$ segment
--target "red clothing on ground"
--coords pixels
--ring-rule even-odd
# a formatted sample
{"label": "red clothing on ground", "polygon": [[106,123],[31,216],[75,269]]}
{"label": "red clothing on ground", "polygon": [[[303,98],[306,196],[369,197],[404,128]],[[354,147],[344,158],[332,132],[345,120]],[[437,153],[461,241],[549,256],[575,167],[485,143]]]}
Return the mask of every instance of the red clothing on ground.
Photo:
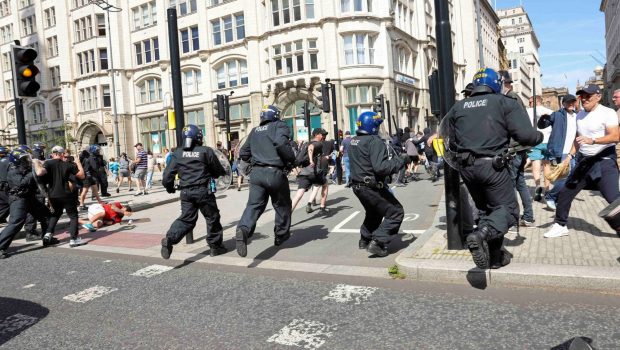
{"label": "red clothing on ground", "polygon": [[122,206],[120,202],[115,202],[111,204],[104,204],[103,207],[105,211],[105,215],[103,219],[105,221],[112,221],[115,223],[120,223],[123,217],[123,213],[118,213],[112,209],[112,205],[121,210]]}

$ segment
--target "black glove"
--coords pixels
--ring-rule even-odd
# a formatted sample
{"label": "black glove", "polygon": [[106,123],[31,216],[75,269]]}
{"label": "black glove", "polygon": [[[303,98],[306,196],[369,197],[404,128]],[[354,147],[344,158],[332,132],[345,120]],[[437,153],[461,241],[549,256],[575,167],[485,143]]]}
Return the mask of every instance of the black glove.
{"label": "black glove", "polygon": [[173,183],[172,186],[165,186],[166,191],[171,194],[174,194],[176,191],[176,189]]}

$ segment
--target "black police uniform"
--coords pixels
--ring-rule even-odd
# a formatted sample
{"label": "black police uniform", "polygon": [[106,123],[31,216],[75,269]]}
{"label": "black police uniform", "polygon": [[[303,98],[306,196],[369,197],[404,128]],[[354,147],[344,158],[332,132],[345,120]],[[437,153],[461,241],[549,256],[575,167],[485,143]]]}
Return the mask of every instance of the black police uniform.
{"label": "black police uniform", "polygon": [[240,151],[241,159],[252,164],[248,202],[237,227],[237,251],[240,256],[247,256],[247,239],[253,235],[257,221],[264,211],[270,197],[275,213],[275,245],[280,245],[290,237],[291,213],[292,205],[287,174],[287,169],[291,167],[295,160],[295,156],[290,143],[290,130],[286,123],[279,120],[263,122],[259,127],[254,127]]}
{"label": "black police uniform", "polygon": [[184,236],[194,229],[198,216],[199,209],[206,221],[207,231],[206,241],[211,249],[211,255],[217,255],[215,250],[222,249],[223,231],[220,221],[220,215],[215,196],[210,187],[210,180],[226,174],[219,160],[210,147],[196,145],[188,148],[178,148],[172,154],[170,163],[166,168],[163,175],[163,184],[169,193],[174,193],[175,176],[179,173],[179,184],[182,214],[173,222],[161,245],[170,247],[180,242]]}
{"label": "black police uniform", "polygon": [[49,209],[35,198],[35,194],[37,189],[37,185],[31,168],[27,168],[11,166],[8,173],[8,178],[10,210],[10,216],[9,223],[0,234],[0,251],[6,251],[11,243],[15,235],[21,230],[25,223],[27,214],[32,214],[37,220],[43,224],[42,230],[45,232],[47,228],[47,221],[50,217],[50,213]]}
{"label": "black police uniform", "polygon": [[9,215],[9,205],[8,184],[7,180],[9,168],[11,164],[7,155],[7,157],[0,158],[0,223],[4,223]]}
{"label": "black police uniform", "polygon": [[364,249],[368,248],[369,252],[381,256],[387,256],[387,250],[386,246],[394,235],[398,233],[404,217],[404,211],[402,206],[389,189],[386,183],[386,177],[399,171],[405,164],[404,158],[400,157],[388,158],[388,153],[385,144],[378,135],[359,135],[352,138],[348,152],[350,165],[350,179],[354,193],[358,198],[366,211],[364,220],[360,230],[361,236],[359,243],[359,248]]}
{"label": "black police uniform", "polygon": [[96,154],[94,158],[95,158],[95,162],[97,169],[96,174],[97,172],[97,180],[99,184],[100,188],[100,192],[102,196],[111,196],[108,192],[108,182],[106,168],[106,162],[101,154]]}
{"label": "black police uniform", "polygon": [[[37,232],[37,221],[32,214],[28,213],[26,219],[25,223],[24,228],[26,232],[26,240],[29,241],[40,240],[45,233],[44,226],[48,226],[42,222],[40,222],[42,230],[41,234]],[[45,195],[42,191],[46,191],[45,185],[41,184],[42,185],[38,186],[35,194],[35,199],[41,203],[45,205],[46,199]],[[45,162],[45,156],[43,150],[34,148],[33,151],[32,158],[40,160]],[[40,184],[41,180],[38,180]]]}
{"label": "black police uniform", "polygon": [[460,173],[475,203],[481,214],[476,231],[467,237],[468,246],[478,267],[485,268],[489,266],[489,254],[491,267],[497,268],[505,264],[501,249],[504,235],[511,226],[517,223],[519,216],[519,210],[514,185],[508,168],[510,161],[499,162],[501,156],[507,149],[511,138],[525,146],[537,145],[542,140],[543,134],[534,129],[525,111],[515,99],[499,94],[494,94],[491,89],[485,86],[478,86],[473,91],[471,97],[457,102],[447,114],[445,122],[449,123],[449,148],[456,153],[461,168]]}

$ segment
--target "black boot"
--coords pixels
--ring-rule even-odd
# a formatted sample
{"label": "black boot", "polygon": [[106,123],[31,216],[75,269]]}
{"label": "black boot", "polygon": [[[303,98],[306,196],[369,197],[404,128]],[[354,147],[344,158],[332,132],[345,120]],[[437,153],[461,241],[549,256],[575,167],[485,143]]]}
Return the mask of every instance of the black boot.
{"label": "black boot", "polygon": [[379,257],[385,257],[388,255],[388,251],[384,243],[379,242],[375,240],[372,240],[368,246],[367,249],[368,252]]}
{"label": "black boot", "polygon": [[496,239],[490,240],[488,242],[490,261],[490,269],[497,269],[507,265],[510,263],[512,255],[507,251],[502,248],[503,242],[503,238]]}
{"label": "black boot", "polygon": [[482,227],[467,236],[467,246],[469,250],[472,255],[473,260],[477,267],[481,269],[489,269],[489,248],[487,243],[488,231],[488,227]]}
{"label": "black boot", "polygon": [[171,255],[173,249],[173,245],[170,243],[169,242],[167,238],[163,238],[161,241],[162,248],[161,249],[161,255],[163,259],[169,259]]}
{"label": "black boot", "polygon": [[290,233],[286,233],[288,234],[280,235],[276,235],[274,240],[274,244],[275,246],[279,246],[281,245],[290,238]]}
{"label": "black boot", "polygon": [[217,256],[218,255],[224,254],[227,252],[227,248],[225,247],[220,243],[221,244],[213,245],[209,245],[210,251],[210,256],[213,257]]}
{"label": "black boot", "polygon": [[236,234],[236,249],[239,256],[243,257],[247,256],[247,243],[248,235],[242,229],[238,228],[237,227]]}
{"label": "black boot", "polygon": [[368,248],[370,241],[370,240],[363,237],[361,237],[359,241],[359,249],[364,249],[364,250]]}

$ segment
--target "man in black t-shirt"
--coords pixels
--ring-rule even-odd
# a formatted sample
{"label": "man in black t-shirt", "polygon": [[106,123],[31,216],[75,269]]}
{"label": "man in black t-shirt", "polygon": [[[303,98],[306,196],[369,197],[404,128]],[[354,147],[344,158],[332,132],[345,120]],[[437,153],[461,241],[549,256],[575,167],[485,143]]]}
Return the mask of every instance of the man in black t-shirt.
{"label": "man in black t-shirt", "polygon": [[49,199],[53,209],[53,214],[49,221],[47,232],[43,239],[44,245],[48,245],[57,242],[53,235],[56,225],[64,210],[67,214],[70,220],[69,230],[70,238],[70,246],[74,247],[85,244],[78,236],[78,201],[75,186],[70,179],[85,179],[84,171],[81,162],[67,162],[63,161],[65,150],[59,146],[52,147],[51,159],[44,163],[45,175],[46,181],[49,185]]}
{"label": "man in black t-shirt", "polygon": [[[298,190],[292,202],[292,211],[294,211],[296,206],[303,197],[303,196],[313,185],[322,186],[326,185],[326,174],[321,167],[321,162],[323,147],[323,141],[328,132],[321,128],[315,128],[312,133],[313,139],[307,150],[310,162],[309,165],[301,169],[297,178],[298,184]],[[326,186],[323,189],[320,211],[322,213],[326,213],[325,202],[327,194]],[[313,198],[310,197],[306,211],[312,213],[311,202]]]}

